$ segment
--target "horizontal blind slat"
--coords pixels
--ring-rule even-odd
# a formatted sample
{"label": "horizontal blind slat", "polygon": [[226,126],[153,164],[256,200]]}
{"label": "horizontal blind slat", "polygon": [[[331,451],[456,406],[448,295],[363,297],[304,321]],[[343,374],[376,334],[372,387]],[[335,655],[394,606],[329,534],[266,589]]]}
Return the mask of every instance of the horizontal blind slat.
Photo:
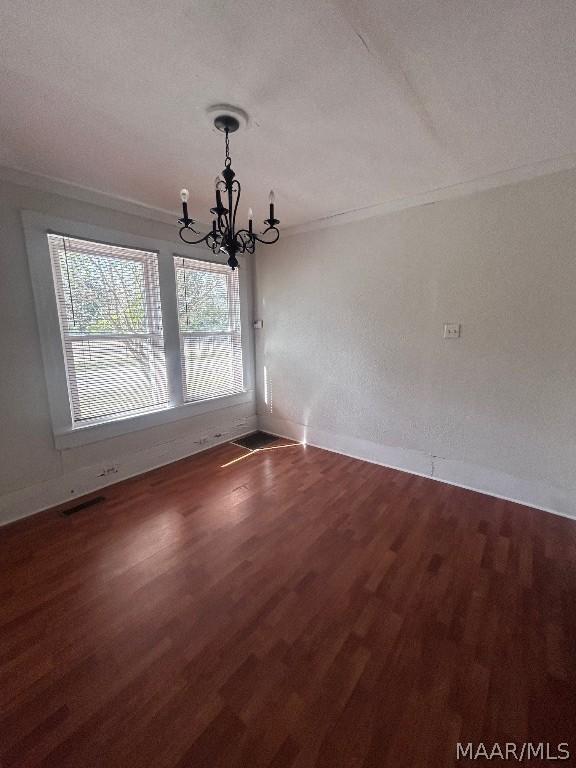
{"label": "horizontal blind slat", "polygon": [[168,403],[168,399],[157,259],[155,253],[49,233],[48,237],[72,413],[74,423],[155,409]]}
{"label": "horizontal blind slat", "polygon": [[238,271],[232,271],[225,265],[175,257],[175,264],[181,355],[181,371],[185,402],[192,402],[241,392],[244,388]]}

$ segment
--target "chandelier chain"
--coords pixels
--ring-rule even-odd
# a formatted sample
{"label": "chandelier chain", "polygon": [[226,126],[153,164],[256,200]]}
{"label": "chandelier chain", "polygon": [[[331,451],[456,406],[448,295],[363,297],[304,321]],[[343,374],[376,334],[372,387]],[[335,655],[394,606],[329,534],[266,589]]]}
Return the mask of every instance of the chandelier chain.
{"label": "chandelier chain", "polygon": [[225,130],[225,142],[226,158],[225,163],[226,167],[230,167],[231,163],[231,161],[229,149],[229,130],[227,127]]}

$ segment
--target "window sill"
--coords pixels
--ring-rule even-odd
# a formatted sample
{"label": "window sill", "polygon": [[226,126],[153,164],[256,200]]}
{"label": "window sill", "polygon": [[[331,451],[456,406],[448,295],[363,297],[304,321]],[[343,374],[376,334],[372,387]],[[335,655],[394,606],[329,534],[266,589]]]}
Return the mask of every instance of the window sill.
{"label": "window sill", "polygon": [[229,395],[191,403],[168,407],[134,416],[130,416],[100,423],[63,429],[54,432],[55,448],[64,450],[97,442],[153,427],[194,417],[201,414],[223,409],[254,401],[254,393],[252,389],[238,394]]}

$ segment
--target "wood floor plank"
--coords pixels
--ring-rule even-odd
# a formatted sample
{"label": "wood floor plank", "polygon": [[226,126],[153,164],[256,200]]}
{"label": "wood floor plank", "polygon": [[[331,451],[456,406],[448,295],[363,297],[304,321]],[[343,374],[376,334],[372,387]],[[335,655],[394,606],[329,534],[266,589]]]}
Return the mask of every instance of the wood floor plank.
{"label": "wood floor plank", "polygon": [[103,490],[105,500],[67,517],[51,510],[0,529],[0,763],[1,767],[88,768],[218,768],[373,768],[456,765],[456,742],[569,742],[576,757],[576,522],[508,502],[309,447],[280,442],[254,454],[230,443]]}

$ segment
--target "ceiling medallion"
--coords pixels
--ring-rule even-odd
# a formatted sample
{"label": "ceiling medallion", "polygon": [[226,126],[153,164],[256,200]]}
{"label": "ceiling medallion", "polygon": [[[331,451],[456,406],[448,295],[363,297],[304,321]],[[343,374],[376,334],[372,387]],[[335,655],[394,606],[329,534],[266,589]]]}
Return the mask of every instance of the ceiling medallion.
{"label": "ceiling medallion", "polygon": [[209,210],[213,214],[212,231],[198,239],[187,239],[186,234],[199,235],[198,231],[193,228],[195,221],[188,216],[189,191],[183,188],[180,193],[183,215],[178,221],[181,226],[179,232],[181,240],[190,245],[196,245],[203,242],[215,253],[224,252],[228,257],[227,263],[233,271],[238,265],[237,254],[254,253],[256,242],[267,244],[275,243],[279,238],[280,234],[276,225],[280,223],[275,217],[274,204],[274,191],[269,192],[269,218],[264,221],[266,227],[263,232],[256,234],[253,230],[253,216],[252,209],[248,208],[248,229],[236,229],[236,216],[241,194],[241,186],[231,166],[229,143],[229,135],[240,128],[240,121],[245,115],[238,110],[224,108],[215,113],[213,122],[216,129],[225,134],[225,167],[215,180],[215,189],[216,205]]}

